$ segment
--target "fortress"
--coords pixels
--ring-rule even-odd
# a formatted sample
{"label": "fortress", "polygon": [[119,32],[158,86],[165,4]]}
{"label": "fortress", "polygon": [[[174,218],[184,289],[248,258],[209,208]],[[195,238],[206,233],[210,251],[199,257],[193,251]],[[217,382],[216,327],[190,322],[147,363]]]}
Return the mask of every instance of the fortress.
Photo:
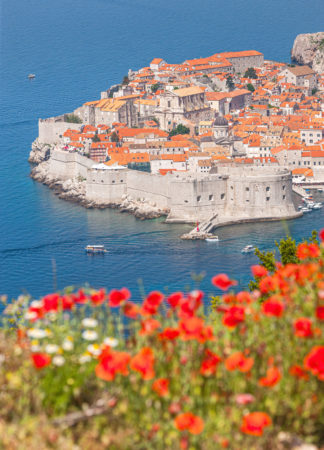
{"label": "fortress", "polygon": [[212,169],[211,173],[205,175],[182,173],[163,175],[147,173],[114,166],[96,165],[89,159],[74,152],[69,152],[54,148],[48,161],[42,164],[47,164],[48,175],[53,178],[63,180],[80,179],[85,186],[85,199],[96,204],[120,204],[126,199],[133,201],[141,201],[167,212],[167,221],[175,223],[210,223],[214,227],[231,223],[250,221],[288,219],[297,217],[301,214],[296,211],[292,199],[292,185],[291,172],[283,168],[224,165],[220,165]]}

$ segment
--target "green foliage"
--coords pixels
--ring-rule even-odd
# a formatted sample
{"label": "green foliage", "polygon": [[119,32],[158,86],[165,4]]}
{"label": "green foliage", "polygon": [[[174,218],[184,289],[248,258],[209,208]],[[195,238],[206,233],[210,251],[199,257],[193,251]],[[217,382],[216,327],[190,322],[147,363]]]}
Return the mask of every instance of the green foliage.
{"label": "green foliage", "polygon": [[159,120],[155,117],[153,117],[152,120],[153,121],[159,126],[160,126]]}
{"label": "green foliage", "polygon": [[250,83],[247,84],[247,89],[252,92],[256,91],[255,90],[254,86]]}
{"label": "green foliage", "polygon": [[171,131],[169,135],[170,137],[173,136],[181,134],[188,134],[190,133],[190,129],[182,124],[178,124],[176,128]]}
{"label": "green foliage", "polygon": [[151,86],[151,91],[152,93],[156,93],[157,89],[158,91],[160,87],[160,84],[158,83],[154,84]]}
{"label": "green foliage", "polygon": [[95,134],[93,138],[92,139],[93,142],[100,142],[100,138],[99,138],[98,134]]}
{"label": "green foliage", "polygon": [[129,79],[127,75],[126,74],[123,78],[122,85],[128,85],[129,83]]}
{"label": "green foliage", "polygon": [[315,95],[318,91],[318,89],[317,88],[313,88],[312,91],[312,95]]}
{"label": "green foliage", "polygon": [[114,131],[111,136],[111,142],[119,142],[119,138],[117,133]]}
{"label": "green foliage", "polygon": [[226,79],[226,84],[227,88],[231,91],[235,88],[235,83],[234,85],[233,79],[231,75],[229,75]]}
{"label": "green foliage", "polygon": [[254,68],[253,69],[252,67],[247,69],[244,75],[244,78],[248,78],[257,79],[258,77]]}
{"label": "green foliage", "polygon": [[82,121],[77,115],[73,114],[66,114],[64,117],[64,121],[70,123],[75,123],[79,124],[83,122]]}

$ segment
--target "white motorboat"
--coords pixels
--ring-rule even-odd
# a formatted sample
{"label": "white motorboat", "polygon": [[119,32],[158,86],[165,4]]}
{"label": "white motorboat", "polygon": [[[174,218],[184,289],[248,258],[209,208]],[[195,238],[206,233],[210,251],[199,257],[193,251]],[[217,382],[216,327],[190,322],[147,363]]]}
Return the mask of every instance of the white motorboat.
{"label": "white motorboat", "polygon": [[313,210],[307,207],[302,207],[301,210],[303,213],[308,213],[312,211]]}
{"label": "white motorboat", "polygon": [[318,188],[317,190],[319,193],[323,193],[323,189],[322,188]]}
{"label": "white motorboat", "polygon": [[107,252],[107,251],[104,246],[105,245],[87,245],[85,248],[86,253],[95,254],[102,254]]}
{"label": "white motorboat", "polygon": [[323,207],[322,203],[318,202],[319,203],[315,203],[313,207],[314,210],[317,210],[322,208]]}
{"label": "white motorboat", "polygon": [[253,245],[246,245],[241,251],[241,253],[246,254],[254,252],[255,248]]}
{"label": "white motorboat", "polygon": [[29,74],[28,77],[28,79],[33,79],[37,76],[34,74]]}
{"label": "white motorboat", "polygon": [[213,235],[213,236],[206,237],[205,240],[205,241],[210,242],[217,242],[219,241],[219,237],[217,235]]}

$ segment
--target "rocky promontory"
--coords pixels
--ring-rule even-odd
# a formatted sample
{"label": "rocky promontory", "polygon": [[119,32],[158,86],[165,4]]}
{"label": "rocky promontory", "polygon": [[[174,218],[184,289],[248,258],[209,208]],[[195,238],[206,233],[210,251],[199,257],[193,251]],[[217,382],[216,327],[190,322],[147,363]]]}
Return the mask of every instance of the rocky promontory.
{"label": "rocky promontory", "polygon": [[120,202],[115,202],[93,201],[88,199],[86,193],[86,180],[80,177],[63,180],[50,173],[50,161],[44,157],[46,147],[38,148],[35,143],[35,148],[33,148],[29,160],[30,162],[41,161],[32,170],[30,175],[33,179],[46,185],[61,199],[77,203],[87,208],[92,208],[103,209],[108,208],[119,209],[120,212],[132,214],[137,218],[143,220],[156,218],[168,215],[169,210],[160,208],[153,202],[143,199],[134,199],[129,195],[124,195]]}
{"label": "rocky promontory", "polygon": [[32,149],[29,156],[28,161],[29,162],[34,164],[38,164],[49,159],[52,146],[48,144],[43,144],[38,141],[38,139],[36,139],[32,144]]}
{"label": "rocky promontory", "polygon": [[295,39],[291,53],[291,58],[292,62],[302,65],[308,65],[315,71],[319,73],[324,72],[324,32],[319,32],[317,33],[303,34],[299,34]]}

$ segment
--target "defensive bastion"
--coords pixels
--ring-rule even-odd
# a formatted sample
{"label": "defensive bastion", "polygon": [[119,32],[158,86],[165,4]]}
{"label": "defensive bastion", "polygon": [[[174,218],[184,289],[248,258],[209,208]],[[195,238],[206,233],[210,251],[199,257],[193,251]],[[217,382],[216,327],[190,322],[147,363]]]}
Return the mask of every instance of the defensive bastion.
{"label": "defensive bastion", "polygon": [[167,221],[175,223],[189,223],[213,221],[214,226],[247,221],[290,219],[300,216],[294,206],[292,198],[292,185],[291,172],[283,168],[223,165],[214,168],[212,173],[207,175],[183,174],[169,174],[164,176],[120,168],[109,167],[104,169],[99,166],[94,165],[92,161],[76,153],[71,153],[58,149],[51,151],[48,168],[49,176],[64,180],[79,178],[85,183],[85,195],[87,200],[99,204],[121,204],[125,199],[145,201],[152,205],[168,211]]}

